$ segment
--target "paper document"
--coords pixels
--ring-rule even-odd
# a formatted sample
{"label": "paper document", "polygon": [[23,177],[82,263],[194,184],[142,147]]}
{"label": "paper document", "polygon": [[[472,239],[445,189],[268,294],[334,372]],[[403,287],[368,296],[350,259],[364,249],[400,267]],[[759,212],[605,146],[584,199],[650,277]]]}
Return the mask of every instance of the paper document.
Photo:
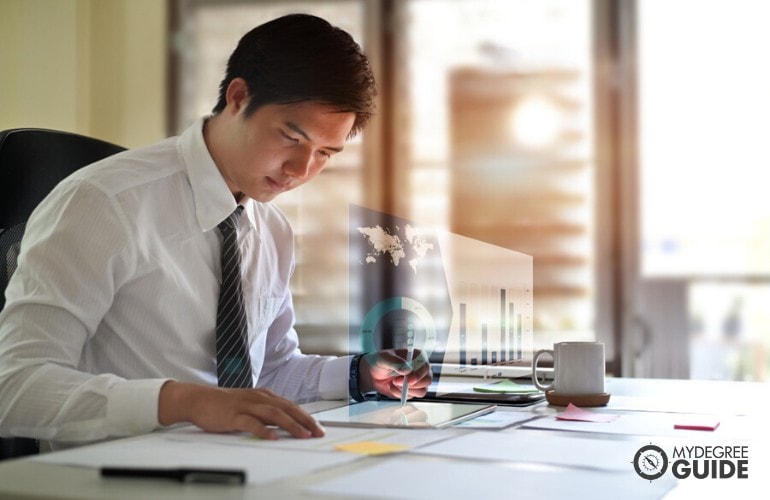
{"label": "paper document", "polygon": [[[621,418],[611,422],[602,423],[578,421],[558,420],[555,416],[551,416],[523,423],[521,427],[568,431],[606,433],[611,434],[687,438],[703,438],[704,432],[697,430],[679,429],[675,428],[676,424],[685,423],[692,420],[701,421],[703,415],[692,415],[672,413],[638,412],[636,413],[622,413]],[[763,434],[763,424],[760,419],[748,417],[721,417],[719,427],[708,434],[723,439],[734,439],[751,440]]]}
{"label": "paper document", "polygon": [[409,453],[434,455],[475,460],[502,461],[556,465],[601,470],[629,472],[630,459],[639,447],[647,443],[644,439],[614,440],[600,440],[572,435],[545,435],[539,431],[517,430],[505,433],[475,432],[423,447]]}
{"label": "paper document", "polygon": [[309,439],[295,439],[290,437],[282,431],[278,431],[283,437],[278,440],[262,440],[246,434],[220,434],[206,433],[194,427],[188,427],[183,429],[162,434],[166,439],[171,440],[234,446],[322,452],[328,452],[339,450],[341,446],[350,445],[362,442],[378,443],[382,445],[396,446],[410,449],[456,436],[459,433],[451,429],[437,430],[431,430],[380,428],[365,428],[325,427],[325,437]]}
{"label": "paper document", "polygon": [[[508,500],[515,498],[570,498],[589,497],[593,500],[644,500],[661,497],[675,485],[675,480],[668,478],[662,478],[653,482],[644,482],[640,488],[629,488],[629,484],[637,484],[641,482],[633,471],[624,473],[579,469],[566,469],[558,472],[558,480],[554,480],[554,471],[504,465],[493,463],[473,463],[465,461],[438,461],[425,457],[401,455],[377,464],[305,489],[311,495],[328,495],[333,497],[406,499],[451,498],[465,499]],[[382,486],[383,480],[387,480],[387,489]],[[624,465],[631,467],[626,457]]]}
{"label": "paper document", "polygon": [[485,429],[490,430],[495,429],[497,430],[506,428],[516,424],[522,422],[538,417],[528,412],[504,411],[498,410],[492,413],[483,415],[470,420],[459,423],[454,426],[455,429]]}
{"label": "paper document", "polygon": [[194,440],[169,440],[162,432],[139,437],[120,440],[35,456],[32,460],[46,463],[96,468],[107,466],[114,467],[171,468],[191,467],[202,468],[238,469],[245,470],[248,484],[260,484],[296,476],[301,476],[322,468],[343,464],[359,459],[361,455],[350,453],[322,453],[294,450],[286,450],[254,446],[233,446]]}

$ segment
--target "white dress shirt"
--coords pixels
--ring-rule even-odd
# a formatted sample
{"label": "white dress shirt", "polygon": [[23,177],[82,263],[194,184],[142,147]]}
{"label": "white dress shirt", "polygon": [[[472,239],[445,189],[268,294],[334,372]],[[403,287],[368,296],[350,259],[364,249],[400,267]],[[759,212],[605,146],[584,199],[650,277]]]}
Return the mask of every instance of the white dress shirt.
{"label": "white dress shirt", "polygon": [[[7,289],[7,303],[0,317],[0,436],[28,436],[61,441],[87,441],[148,432],[158,427],[158,391],[168,379],[216,385],[215,325],[221,277],[219,224],[237,205],[205,146],[201,119],[179,136],[145,148],[130,150],[81,169],[58,185],[29,218],[17,269]],[[255,386],[268,388],[296,402],[347,397],[348,359],[305,355],[299,351],[289,281],[294,268],[293,233],[284,215],[272,204],[248,200],[244,204],[246,217],[241,217],[238,239],[243,258],[243,286],[249,325],[249,339]]]}

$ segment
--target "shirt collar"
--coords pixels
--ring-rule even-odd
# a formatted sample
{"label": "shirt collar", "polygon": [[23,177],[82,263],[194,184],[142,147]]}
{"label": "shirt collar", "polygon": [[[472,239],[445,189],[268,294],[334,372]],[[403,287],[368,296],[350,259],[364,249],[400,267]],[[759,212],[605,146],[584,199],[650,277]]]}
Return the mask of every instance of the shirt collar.
{"label": "shirt collar", "polygon": [[[234,211],[238,204],[235,200],[213,159],[205,143],[203,135],[203,126],[207,118],[203,116],[186,129],[179,138],[177,146],[185,166],[192,191],[197,220],[201,230],[208,231],[214,228]],[[253,199],[243,198],[240,203],[244,205],[247,218],[251,227],[256,227],[254,218]]]}

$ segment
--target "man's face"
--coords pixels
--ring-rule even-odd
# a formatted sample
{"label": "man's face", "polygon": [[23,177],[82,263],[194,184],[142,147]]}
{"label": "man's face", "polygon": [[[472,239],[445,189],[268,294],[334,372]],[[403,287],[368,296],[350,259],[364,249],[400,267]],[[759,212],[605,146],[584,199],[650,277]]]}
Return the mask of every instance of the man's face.
{"label": "man's face", "polygon": [[332,107],[314,101],[288,105],[270,104],[259,107],[250,117],[245,118],[245,105],[229,116],[224,131],[225,137],[221,155],[215,160],[228,186],[236,197],[241,193],[257,201],[268,202],[281,193],[300,186],[315,177],[327,164],[331,156],[341,151],[354,122],[355,114],[338,112]]}

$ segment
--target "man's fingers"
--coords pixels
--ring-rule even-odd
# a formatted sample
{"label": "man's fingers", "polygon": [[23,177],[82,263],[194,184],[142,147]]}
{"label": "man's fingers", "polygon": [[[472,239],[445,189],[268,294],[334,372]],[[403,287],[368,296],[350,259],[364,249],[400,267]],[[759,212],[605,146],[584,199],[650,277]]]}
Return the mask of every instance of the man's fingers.
{"label": "man's fingers", "polygon": [[295,404],[278,396],[273,395],[263,404],[256,405],[251,409],[251,413],[265,423],[275,425],[289,432],[292,436],[300,438],[315,437],[320,437],[324,435],[323,429],[314,418]]}
{"label": "man's fingers", "polygon": [[239,426],[244,431],[265,439],[278,439],[278,434],[269,426],[274,426],[284,430],[294,437],[301,438],[319,437],[323,435],[323,431],[313,418],[306,414],[300,415],[275,406],[264,404],[257,404],[249,407],[247,412],[239,418]]}
{"label": "man's fingers", "polygon": [[[226,398],[222,402],[218,418],[219,422],[213,421],[201,422],[200,426],[206,430],[227,430],[247,432],[264,439],[278,439],[275,426],[298,438],[320,437],[324,435],[324,431],[315,419],[295,404],[266,389],[229,389],[220,394]],[[216,404],[214,400],[210,400],[210,404]]]}
{"label": "man's fingers", "polygon": [[430,385],[432,381],[432,372],[428,369],[419,369],[408,374],[407,377],[410,387],[426,387]]}
{"label": "man's fingers", "polygon": [[262,439],[270,440],[274,440],[278,439],[278,435],[275,430],[268,426],[258,419],[248,415],[243,415],[237,420],[239,420],[237,424],[242,432],[247,432]]}
{"label": "man's fingers", "polygon": [[311,436],[317,437],[321,437],[325,435],[325,431],[317,421],[316,419],[293,403],[284,400],[289,405],[284,410],[288,415],[288,416],[310,432]]}
{"label": "man's fingers", "polygon": [[[432,373],[428,370],[421,369],[409,374],[407,378],[409,386],[408,393],[409,398],[425,396],[432,381]],[[403,378],[398,381],[399,387],[403,387]]]}

